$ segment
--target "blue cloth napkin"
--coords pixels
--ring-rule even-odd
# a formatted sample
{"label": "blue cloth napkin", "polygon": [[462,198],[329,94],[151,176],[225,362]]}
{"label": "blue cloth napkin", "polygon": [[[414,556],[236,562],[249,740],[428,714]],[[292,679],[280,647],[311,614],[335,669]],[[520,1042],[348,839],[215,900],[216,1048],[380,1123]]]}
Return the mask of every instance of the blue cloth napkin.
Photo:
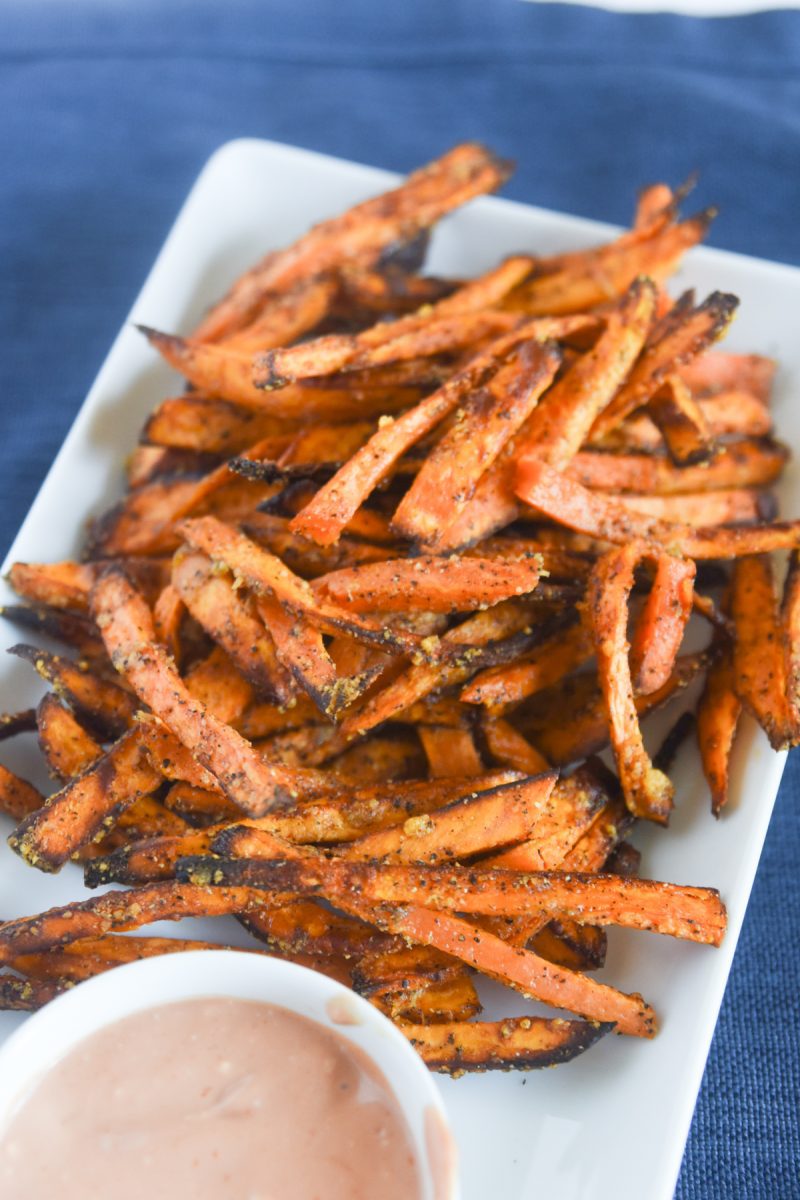
{"label": "blue cloth napkin", "polygon": [[[800,13],[786,12],[718,20],[615,15],[592,9],[485,0],[409,0],[387,5],[368,0],[130,0],[3,0],[0,4],[0,279],[1,543],[8,546],[185,194],[205,159],[221,142],[243,135],[263,136],[404,171],[463,138],[481,138],[520,163],[506,194],[537,204],[625,223],[636,186],[657,179],[680,181],[696,168],[702,172],[700,202],[721,205],[711,244],[800,264]],[[800,1065],[798,1058],[798,955],[794,921],[798,902],[800,757],[794,755],[785,775],[714,1043],[677,1192],[681,1200],[775,1200],[798,1196]]]}

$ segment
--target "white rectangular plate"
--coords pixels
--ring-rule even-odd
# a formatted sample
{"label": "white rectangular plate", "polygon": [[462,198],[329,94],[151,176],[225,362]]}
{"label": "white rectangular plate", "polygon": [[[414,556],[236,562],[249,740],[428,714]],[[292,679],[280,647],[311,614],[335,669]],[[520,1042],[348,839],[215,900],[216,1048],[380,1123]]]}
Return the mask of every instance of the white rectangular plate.
{"label": "white rectangular plate", "polygon": [[[707,793],[694,752],[683,753],[676,769],[677,809],[669,831],[649,829],[637,833],[646,877],[718,887],[729,908],[729,932],[719,951],[648,934],[612,932],[604,979],[626,990],[642,992],[661,1014],[662,1030],[652,1043],[609,1036],[577,1061],[554,1071],[444,1079],[441,1084],[459,1146],[465,1200],[532,1200],[546,1195],[571,1200],[668,1200],[674,1188],[702,1072],[783,766],[759,730],[747,722],[736,747],[731,808],[718,823],[710,815]],[[236,276],[267,250],[291,242],[313,223],[395,183],[389,173],[268,142],[241,139],[223,146],[203,169],[129,317],[174,332],[187,331]],[[84,522],[120,494],[123,460],[134,444],[145,416],[160,399],[179,387],[175,378],[128,323],[119,335],[10,552],[8,562],[62,559],[80,551]],[[780,360],[775,409],[778,430],[800,451],[800,432],[788,406],[792,387],[800,391],[800,345],[796,333],[796,302],[800,272],[783,266],[702,248],[691,252],[679,283],[736,292],[743,306],[726,345],[733,349],[771,354]],[[510,252],[554,252],[593,244],[614,234],[610,227],[498,199],[482,199],[445,221],[435,235],[430,268],[459,276],[479,272]],[[71,865],[55,878],[37,874],[3,849],[0,853],[0,915],[7,919],[84,896],[80,875]],[[18,710],[34,702],[42,692],[27,665],[0,654],[0,709]],[[34,738],[26,736],[2,745],[2,762],[45,787]],[[780,487],[784,513],[800,512],[800,484],[793,466]],[[493,1016],[525,1011],[516,997],[495,991],[488,998]],[[188,936],[221,937],[220,924],[198,921]],[[21,1018],[6,1012],[0,1015],[0,1036],[6,1036]],[[0,633],[4,647],[25,639],[3,624]],[[230,921],[223,936],[243,941],[239,927]],[[153,932],[176,933],[168,924]]]}

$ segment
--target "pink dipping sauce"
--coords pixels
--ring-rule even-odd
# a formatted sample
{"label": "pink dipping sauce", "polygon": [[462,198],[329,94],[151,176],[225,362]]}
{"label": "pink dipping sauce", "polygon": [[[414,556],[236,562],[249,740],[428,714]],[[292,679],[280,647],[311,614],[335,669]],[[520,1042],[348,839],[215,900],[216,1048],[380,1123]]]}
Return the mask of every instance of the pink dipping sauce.
{"label": "pink dipping sauce", "polygon": [[325,1027],[278,1006],[229,998],[187,1000],[149,1009],[109,1025],[76,1045],[26,1096],[0,1138],[0,1196],[5,1200],[82,1200],[91,1195],[121,1200],[185,1196],[205,1200],[420,1200],[422,1193],[419,1167],[402,1110],[382,1072],[356,1046]]}

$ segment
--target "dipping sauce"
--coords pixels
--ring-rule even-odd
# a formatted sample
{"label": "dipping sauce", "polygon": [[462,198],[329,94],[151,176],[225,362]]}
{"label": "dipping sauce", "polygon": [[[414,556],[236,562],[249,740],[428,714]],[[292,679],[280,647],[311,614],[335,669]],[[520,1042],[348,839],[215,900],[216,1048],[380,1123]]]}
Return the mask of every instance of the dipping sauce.
{"label": "dipping sauce", "polygon": [[0,1137],[0,1196],[5,1200],[85,1200],[90,1195],[135,1200],[180,1197],[207,1200],[421,1200],[420,1169],[402,1110],[382,1072],[356,1046],[323,1026],[278,1006],[229,998],[208,998],[178,1002],[143,1011],[107,1026],[75,1046],[27,1095]]}

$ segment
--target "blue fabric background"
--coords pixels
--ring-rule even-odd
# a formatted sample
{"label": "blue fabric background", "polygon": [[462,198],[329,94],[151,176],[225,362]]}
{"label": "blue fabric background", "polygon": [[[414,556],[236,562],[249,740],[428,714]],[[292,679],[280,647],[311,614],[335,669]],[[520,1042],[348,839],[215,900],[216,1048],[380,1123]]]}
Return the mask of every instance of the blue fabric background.
{"label": "blue fabric background", "polygon": [[[0,412],[0,541],[5,551],[193,179],[210,153],[230,137],[259,135],[404,171],[464,137],[482,138],[520,163],[507,195],[560,209],[624,223],[637,185],[658,178],[677,181],[701,168],[700,202],[721,205],[712,244],[800,264],[800,12],[711,21],[663,16],[619,16],[588,9],[486,0],[333,0],[104,0],[0,0]],[[794,755],[785,776],[711,1054],[677,1193],[681,1200],[745,1200],[800,1197],[799,963],[797,946],[800,756]]]}

